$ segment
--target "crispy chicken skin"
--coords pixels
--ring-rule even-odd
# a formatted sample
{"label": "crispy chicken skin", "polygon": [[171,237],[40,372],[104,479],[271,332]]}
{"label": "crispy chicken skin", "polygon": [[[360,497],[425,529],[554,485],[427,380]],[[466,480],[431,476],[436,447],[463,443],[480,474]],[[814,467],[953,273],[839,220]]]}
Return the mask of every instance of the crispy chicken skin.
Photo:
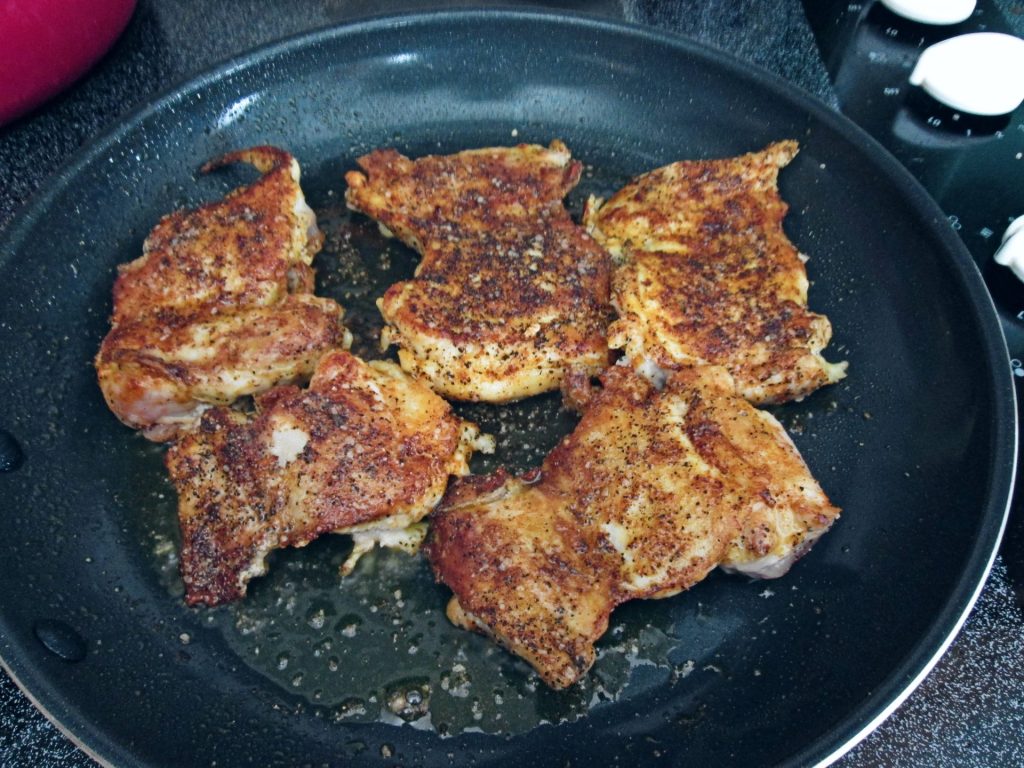
{"label": "crispy chicken skin", "polygon": [[306,204],[299,183],[299,165],[289,153],[270,147],[258,147],[229,154],[204,166],[204,172],[235,162],[250,162],[264,174],[257,181],[230,193],[224,200],[165,216],[146,239],[141,258],[120,266],[115,288],[111,331],[104,340],[95,362],[100,385],[110,409],[127,425],[140,430],[150,439],[160,441],[174,439],[181,431],[194,427],[205,408],[269,389],[276,384],[309,378],[320,356],[328,349],[348,345],[341,307],[334,301],[312,296],[313,276],[311,261],[323,242],[312,211]]}
{"label": "crispy chicken skin", "polygon": [[392,285],[377,303],[386,323],[382,345],[397,344],[402,368],[428,381],[435,391],[453,399],[502,403],[557,389],[569,367],[578,366],[597,373],[609,362],[606,331],[610,318],[609,291],[610,264],[606,252],[572,221],[561,200],[579,181],[581,166],[558,140],[548,148],[534,145],[472,150],[446,156],[427,156],[414,161],[392,150],[377,150],[357,160],[362,170],[346,173],[348,206],[373,218],[422,255],[414,279]]}
{"label": "crispy chicken skin", "polygon": [[529,478],[511,478],[500,472],[488,477],[470,477],[452,483],[440,510],[432,515],[426,550],[438,580],[447,584],[456,593],[447,606],[447,616],[455,625],[485,634],[532,665],[550,686],[563,689],[584,675],[594,661],[594,642],[606,631],[610,614],[616,603],[616,560],[598,546],[592,531],[578,522],[571,499],[545,483],[531,483]]}
{"label": "crispy chicken skin", "polygon": [[116,325],[104,341],[97,367],[101,387],[111,407],[127,425],[144,430],[146,437],[159,441],[172,438],[181,430],[192,428],[205,408],[211,405],[227,405],[242,396],[263,391],[276,384],[308,378],[324,351],[345,344],[341,307],[335,301],[306,294],[293,294],[270,306],[252,306],[217,314],[204,310],[160,309],[139,319],[126,320]]}
{"label": "crispy chicken skin", "polygon": [[[570,401],[583,409],[580,424],[545,460],[539,472],[515,479],[503,474],[454,481],[433,518],[426,551],[437,577],[455,592],[447,612],[453,622],[486,634],[533,665],[548,684],[559,689],[577,681],[594,662],[594,643],[605,631],[612,608],[630,599],[665,597],[689,588],[720,563],[741,567],[773,557],[778,564],[800,553],[838,517],[779,423],[735,394],[735,383],[722,367],[684,365],[667,376],[661,389],[628,367],[615,366],[602,374],[602,388],[591,391],[586,377],[570,377]],[[762,570],[762,575],[781,575],[781,568]]]}
{"label": "crispy chicken skin", "polygon": [[424,385],[410,378],[393,362],[363,362],[340,349],[323,355],[307,390],[283,385],[257,397],[255,416],[222,406],[206,410],[197,429],[186,434],[169,449],[165,459],[178,494],[182,538],[181,565],[188,604],[215,605],[242,598],[250,579],[266,571],[265,558],[272,549],[289,546],[301,547],[327,532],[398,531],[418,521],[440,501],[450,475],[465,475],[473,448],[488,448],[475,426],[456,417],[448,404]]}
{"label": "crispy chicken skin", "polygon": [[230,192],[223,200],[166,215],[145,240],[142,257],[119,267],[114,290],[113,321],[138,317],[160,307],[192,309],[199,306],[236,307],[274,304],[290,292],[309,293],[313,288],[313,274],[310,266],[323,241],[314,214],[306,202],[300,186],[300,168],[294,157],[279,148],[264,146],[229,153],[202,166],[203,174],[234,163],[249,163],[263,174],[255,182]]}
{"label": "crispy chicken skin", "polygon": [[780,141],[760,151],[728,159],[678,162],[641,175],[605,202],[591,198],[584,216],[588,231],[611,252],[616,262],[612,280],[612,301],[619,315],[609,330],[609,343],[638,365],[649,359],[661,367],[700,362],[725,366],[732,374],[742,395],[757,405],[795,400],[844,377],[847,363],[831,364],[820,355],[832,335],[827,317],[807,311],[808,280],[803,258],[781,228],[788,207],[777,192],[778,173],[799,151],[796,141]]}

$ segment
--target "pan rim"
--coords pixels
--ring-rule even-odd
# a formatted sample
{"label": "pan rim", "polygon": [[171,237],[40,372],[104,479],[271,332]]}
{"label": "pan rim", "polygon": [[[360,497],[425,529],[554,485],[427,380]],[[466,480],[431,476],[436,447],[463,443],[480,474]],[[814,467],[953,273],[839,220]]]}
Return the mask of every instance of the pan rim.
{"label": "pan rim", "polygon": [[[32,222],[85,168],[148,119],[235,74],[311,46],[350,37],[410,27],[427,27],[455,23],[499,24],[514,21],[563,26],[643,39],[728,70],[729,74],[768,89],[843,138],[855,151],[870,158],[921,220],[945,221],[945,215],[910,173],[868,134],[812,95],[780,77],[738,59],[731,54],[677,34],[623,22],[552,10],[463,9],[374,16],[295,35],[236,56],[199,74],[179,81],[119,119],[76,152],[19,208],[0,234],[0,267],[14,257]],[[1016,395],[1007,361],[1005,377],[997,374],[998,364],[1009,359],[993,304],[976,266],[952,228],[934,228],[964,288],[985,345],[979,352],[990,369],[985,372],[998,418],[991,429],[992,465],[988,478],[986,511],[958,582],[910,655],[891,672],[872,700],[852,710],[836,728],[786,759],[786,764],[831,764],[856,745],[901,704],[925,678],[958,634],[985,584],[1007,522],[1016,474],[1018,435]],[[122,745],[113,744],[76,713],[61,709],[59,696],[41,672],[21,663],[5,618],[0,610],[0,663],[19,687],[57,727],[92,758],[104,764],[135,762]]]}

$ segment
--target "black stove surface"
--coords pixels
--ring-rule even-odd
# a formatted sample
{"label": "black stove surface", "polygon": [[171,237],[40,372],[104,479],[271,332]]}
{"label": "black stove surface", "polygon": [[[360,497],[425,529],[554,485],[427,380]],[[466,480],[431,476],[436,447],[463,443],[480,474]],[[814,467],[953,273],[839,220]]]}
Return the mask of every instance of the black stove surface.
{"label": "black stove surface", "polygon": [[[990,263],[1008,219],[1024,213],[1024,160],[1020,160],[1024,135],[1020,114],[1004,125],[970,126],[913,99],[905,80],[917,55],[927,44],[947,35],[904,22],[866,3],[776,0],[566,0],[531,3],[612,16],[689,35],[772,71],[842,111],[868,130],[918,177],[948,215],[987,278],[1007,330],[1012,355],[1024,361],[1024,322],[1016,317],[1024,307],[1024,291],[1007,270]],[[366,13],[468,3],[407,0],[294,0],[141,0],[126,34],[101,64],[66,94],[10,126],[0,128],[0,227],[5,226],[19,207],[77,147],[117,121],[121,115],[175,83],[244,50],[292,34]],[[922,684],[886,722],[837,764],[846,768],[870,766],[973,766],[1024,765],[1024,715],[1019,692],[1024,689],[1024,515],[1017,504],[994,572],[960,635]],[[7,677],[0,673],[0,766],[82,767],[93,763],[39,713]],[[952,32],[1007,29],[1024,23],[1020,4],[980,2],[979,13]]]}

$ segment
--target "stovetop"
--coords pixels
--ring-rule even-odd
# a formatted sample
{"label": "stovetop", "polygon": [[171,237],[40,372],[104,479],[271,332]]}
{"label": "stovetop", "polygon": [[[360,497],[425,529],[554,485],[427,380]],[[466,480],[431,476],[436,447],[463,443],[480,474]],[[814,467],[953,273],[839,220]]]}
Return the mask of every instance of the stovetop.
{"label": "stovetop", "polygon": [[[976,125],[917,99],[905,80],[922,47],[950,34],[985,29],[1024,33],[1024,6],[1011,0],[980,2],[975,16],[953,29],[935,30],[902,20],[874,4],[826,0],[566,0],[528,3],[610,16],[686,34],[776,73],[851,117],[890,150],[930,190],[976,260],[996,301],[1012,357],[1024,361],[1024,286],[991,260],[1009,218],[1024,214],[1024,108],[1004,124]],[[17,209],[80,145],[159,92],[235,54],[281,37],[368,13],[467,3],[414,0],[290,0],[141,0],[125,35],[98,67],[63,96],[0,132],[0,227],[7,225]],[[960,635],[922,684],[888,720],[837,764],[846,768],[869,766],[973,766],[1024,765],[1024,612],[1024,514],[1020,491],[992,574]],[[93,764],[37,712],[6,676],[0,673],[0,766],[80,767]]]}
{"label": "stovetop", "polygon": [[1024,285],[1007,269],[991,259],[1009,222],[1024,214],[1024,109],[1010,116],[978,118],[949,109],[908,84],[908,77],[923,49],[942,40],[973,32],[1013,32],[1024,23],[1024,12],[1018,6],[1019,17],[1007,16],[992,2],[980,2],[970,19],[951,26],[930,26],[902,18],[879,3],[805,2],[807,14],[834,87],[840,110],[884,145],[932,194],[976,260],[991,291],[1004,328],[1012,359],[1024,359]]}

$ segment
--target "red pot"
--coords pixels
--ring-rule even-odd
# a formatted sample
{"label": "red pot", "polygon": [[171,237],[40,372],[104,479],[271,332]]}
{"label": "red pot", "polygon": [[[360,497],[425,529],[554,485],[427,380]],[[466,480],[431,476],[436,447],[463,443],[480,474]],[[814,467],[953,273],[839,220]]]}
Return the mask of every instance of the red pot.
{"label": "red pot", "polygon": [[0,0],[0,125],[7,122],[39,105],[71,84],[92,66],[110,47],[125,28],[135,6],[135,0]]}

